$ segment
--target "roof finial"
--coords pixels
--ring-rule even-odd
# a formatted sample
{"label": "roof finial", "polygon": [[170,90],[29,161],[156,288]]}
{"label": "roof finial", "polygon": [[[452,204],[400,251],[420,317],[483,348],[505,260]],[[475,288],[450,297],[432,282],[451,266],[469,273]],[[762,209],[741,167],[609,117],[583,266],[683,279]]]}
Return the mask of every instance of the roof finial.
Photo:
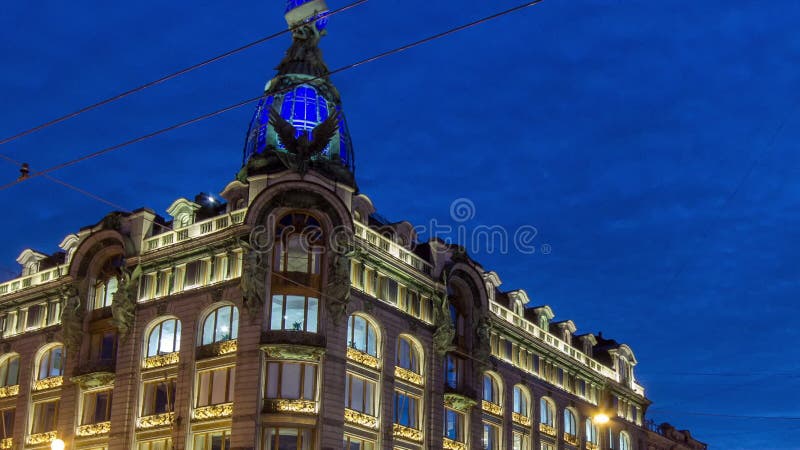
{"label": "roof finial", "polygon": [[329,10],[324,0],[287,0],[285,18],[289,27],[294,27],[300,24],[305,23],[314,22],[317,32],[321,32],[325,29],[328,20],[326,16]]}

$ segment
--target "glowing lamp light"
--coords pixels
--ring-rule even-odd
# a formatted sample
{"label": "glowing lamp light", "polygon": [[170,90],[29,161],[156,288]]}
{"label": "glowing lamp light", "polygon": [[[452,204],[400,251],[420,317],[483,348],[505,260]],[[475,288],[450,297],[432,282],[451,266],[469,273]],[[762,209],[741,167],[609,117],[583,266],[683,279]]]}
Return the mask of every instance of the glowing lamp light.
{"label": "glowing lamp light", "polygon": [[610,419],[607,415],[603,413],[598,413],[600,414],[596,414],[593,418],[593,422],[600,425],[608,423]]}
{"label": "glowing lamp light", "polygon": [[57,438],[53,440],[52,440],[50,446],[51,450],[64,450],[65,448],[65,444],[63,440]]}

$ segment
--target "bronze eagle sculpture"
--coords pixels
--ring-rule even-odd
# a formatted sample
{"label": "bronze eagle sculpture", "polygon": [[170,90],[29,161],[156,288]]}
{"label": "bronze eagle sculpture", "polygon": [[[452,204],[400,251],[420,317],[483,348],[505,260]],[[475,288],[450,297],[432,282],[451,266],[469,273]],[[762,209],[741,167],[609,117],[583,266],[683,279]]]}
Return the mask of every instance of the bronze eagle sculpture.
{"label": "bronze eagle sculpture", "polygon": [[310,140],[307,132],[303,132],[297,137],[297,131],[293,125],[286,120],[275,110],[270,109],[269,123],[274,127],[279,140],[288,153],[276,152],[278,156],[287,167],[296,171],[302,176],[307,172],[310,161],[324,150],[335,135],[338,127],[338,111],[334,110],[328,117],[311,131],[312,138]]}

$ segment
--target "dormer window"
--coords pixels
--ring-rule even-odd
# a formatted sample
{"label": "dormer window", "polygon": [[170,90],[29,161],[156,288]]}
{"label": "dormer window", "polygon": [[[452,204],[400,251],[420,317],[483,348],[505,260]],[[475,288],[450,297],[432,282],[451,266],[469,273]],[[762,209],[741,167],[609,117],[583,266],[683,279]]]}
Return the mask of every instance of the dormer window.
{"label": "dormer window", "polygon": [[538,319],[539,327],[545,330],[548,330],[549,326],[548,325],[548,320],[546,316],[542,315],[540,315]]}
{"label": "dormer window", "polygon": [[516,300],[518,301],[514,301],[513,305],[513,309],[514,313],[520,316],[524,316],[524,307],[522,303],[523,302]]}

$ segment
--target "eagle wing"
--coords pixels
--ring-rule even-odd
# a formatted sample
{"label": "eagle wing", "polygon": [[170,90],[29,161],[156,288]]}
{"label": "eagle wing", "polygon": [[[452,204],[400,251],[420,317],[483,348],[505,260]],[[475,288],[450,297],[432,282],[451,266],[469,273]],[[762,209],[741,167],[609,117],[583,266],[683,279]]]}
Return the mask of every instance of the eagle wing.
{"label": "eagle wing", "polygon": [[297,153],[297,145],[296,130],[293,125],[284,119],[278,112],[273,109],[270,109],[269,116],[269,122],[274,128],[277,134],[279,140],[287,150],[293,153]]}
{"label": "eagle wing", "polygon": [[312,134],[313,139],[310,145],[309,144],[310,155],[315,155],[321,153],[336,134],[338,127],[338,111],[334,110],[329,116],[329,117],[313,129]]}

